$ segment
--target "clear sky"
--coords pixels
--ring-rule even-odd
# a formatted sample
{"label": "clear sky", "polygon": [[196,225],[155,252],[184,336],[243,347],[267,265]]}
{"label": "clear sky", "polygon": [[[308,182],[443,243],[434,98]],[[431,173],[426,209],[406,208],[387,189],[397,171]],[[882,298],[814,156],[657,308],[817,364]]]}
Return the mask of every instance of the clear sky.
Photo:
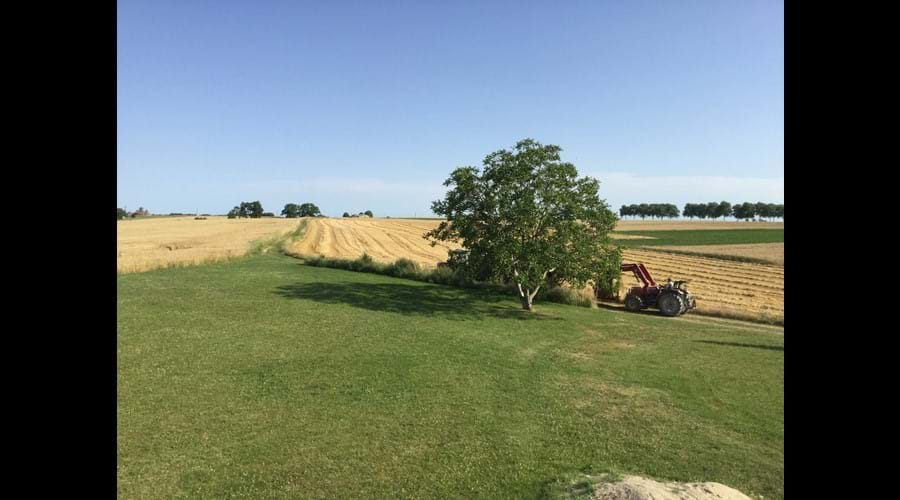
{"label": "clear sky", "polygon": [[563,147],[563,158],[601,181],[601,194],[616,210],[622,203],[742,201],[784,202],[784,10],[782,1],[456,1],[122,0],[118,1],[117,110],[117,202],[131,210],[143,205],[154,213],[187,212],[224,213],[241,201],[260,200],[266,210],[278,213],[286,202],[315,202],[326,215],[372,210],[378,216],[430,215],[430,202],[444,195],[443,181],[455,166],[480,165],[485,155],[528,137]]}

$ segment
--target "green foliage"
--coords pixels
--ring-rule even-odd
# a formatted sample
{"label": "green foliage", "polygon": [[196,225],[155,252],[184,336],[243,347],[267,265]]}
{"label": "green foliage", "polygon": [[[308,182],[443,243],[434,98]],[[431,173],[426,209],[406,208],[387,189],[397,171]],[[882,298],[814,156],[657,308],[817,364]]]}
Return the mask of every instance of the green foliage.
{"label": "green foliage", "polygon": [[639,216],[643,219],[648,216],[654,218],[674,218],[680,215],[679,209],[674,204],[666,204],[652,203],[654,204],[626,205],[622,205],[619,211],[620,217],[633,216]]}
{"label": "green foliage", "polygon": [[286,204],[280,214],[288,218],[295,218],[300,217],[300,205],[293,203]]}
{"label": "green foliage", "polygon": [[347,218],[351,217],[349,216],[351,215],[347,212],[344,212],[342,215],[342,217]]}
{"label": "green foliage", "polygon": [[736,219],[747,220],[755,218],[757,214],[756,211],[757,205],[753,203],[747,202],[743,202],[745,203],[738,204],[733,207],[733,214]]}
{"label": "green foliage", "polygon": [[571,288],[559,286],[549,288],[544,288],[538,293],[537,298],[551,302],[590,308],[595,307],[596,303],[590,293],[583,290],[576,290]]}
{"label": "green foliage", "polygon": [[621,283],[621,272],[622,254],[620,246],[608,250],[605,259],[598,259],[593,281],[596,292],[600,297],[609,299],[618,297]]}
{"label": "green foliage", "polygon": [[487,269],[492,279],[502,282],[511,281],[517,284],[523,308],[530,309],[532,301],[550,272],[575,286],[584,285],[591,277],[610,242],[609,233],[618,220],[598,194],[599,182],[589,177],[579,178],[574,164],[560,161],[561,148],[554,145],[543,145],[531,139],[518,141],[512,151],[502,150],[489,154],[484,160],[482,173],[475,167],[461,167],[454,170],[444,184],[450,188],[445,198],[432,203],[432,212],[447,218],[438,227],[426,234],[434,244],[439,241],[457,241],[470,251],[469,265],[477,269]]}
{"label": "green foliage", "polygon": [[401,258],[397,260],[387,268],[387,274],[394,277],[412,279],[420,279],[420,266],[415,262],[406,258]]}
{"label": "green foliage", "polygon": [[117,220],[119,220],[124,219],[126,215],[127,215],[125,210],[121,208],[117,208]]}
{"label": "green foliage", "polygon": [[370,217],[374,217],[373,212],[371,210],[367,210],[364,212],[362,212],[366,215]]}
{"label": "green foliage", "polygon": [[254,201],[252,202],[241,202],[239,206],[235,206],[228,214],[228,218],[259,218],[263,216],[264,211],[260,201]]}
{"label": "green foliage", "polygon": [[321,216],[321,213],[319,207],[312,203],[304,203],[298,207],[298,212],[300,217],[314,217]]}

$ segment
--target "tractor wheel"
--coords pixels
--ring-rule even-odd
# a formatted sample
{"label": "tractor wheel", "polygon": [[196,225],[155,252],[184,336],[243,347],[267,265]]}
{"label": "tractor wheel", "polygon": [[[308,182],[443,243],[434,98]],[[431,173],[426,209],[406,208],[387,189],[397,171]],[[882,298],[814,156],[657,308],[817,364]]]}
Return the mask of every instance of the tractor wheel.
{"label": "tractor wheel", "polygon": [[688,299],[683,295],[679,294],[679,296],[681,303],[681,309],[679,313],[679,315],[681,315],[685,314],[688,310],[690,306]]}
{"label": "tractor wheel", "polygon": [[634,295],[627,295],[624,301],[625,308],[629,311],[635,312],[640,310],[643,308],[643,304],[640,298]]}
{"label": "tractor wheel", "polygon": [[675,316],[681,313],[686,307],[686,305],[683,297],[674,293],[666,293],[658,297],[657,306],[661,314],[665,316]]}

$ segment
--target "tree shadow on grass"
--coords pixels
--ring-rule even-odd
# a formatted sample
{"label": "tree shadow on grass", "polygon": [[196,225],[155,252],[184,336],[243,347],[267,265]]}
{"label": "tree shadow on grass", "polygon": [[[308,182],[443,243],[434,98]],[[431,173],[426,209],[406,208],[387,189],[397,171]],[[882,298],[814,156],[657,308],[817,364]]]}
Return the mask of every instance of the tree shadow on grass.
{"label": "tree shadow on grass", "polygon": [[526,320],[560,320],[560,318],[535,311],[529,312],[522,309],[505,296],[487,291],[477,290],[466,290],[436,285],[411,285],[396,283],[319,282],[309,282],[278,286],[274,293],[287,298],[301,299],[330,304],[341,304],[381,312],[391,312],[406,315],[438,316],[456,320],[477,320],[487,318]]}
{"label": "tree shadow on grass", "polygon": [[754,344],[750,344],[731,342],[726,342],[707,340],[696,340],[695,342],[701,343],[721,345],[727,346],[744,347],[762,349],[780,351],[785,351],[783,346],[768,345]]}
{"label": "tree shadow on grass", "polygon": [[621,304],[613,304],[606,302],[599,301],[597,304],[599,308],[612,311],[625,312],[629,314],[652,316],[659,317],[661,315],[658,310],[652,309],[644,309],[636,311],[629,311]]}

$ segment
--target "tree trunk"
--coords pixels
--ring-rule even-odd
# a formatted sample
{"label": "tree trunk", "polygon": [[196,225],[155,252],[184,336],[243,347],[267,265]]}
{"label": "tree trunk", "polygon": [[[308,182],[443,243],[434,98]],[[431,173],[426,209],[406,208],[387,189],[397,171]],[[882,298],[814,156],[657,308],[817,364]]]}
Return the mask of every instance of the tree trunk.
{"label": "tree trunk", "polygon": [[522,306],[524,310],[532,311],[532,296],[526,293],[521,296]]}
{"label": "tree trunk", "polygon": [[520,294],[520,298],[522,303],[523,309],[530,311],[532,310],[532,304],[534,296],[535,296],[540,288],[539,285],[533,292],[528,289],[523,289],[521,283],[517,283],[518,289]]}

